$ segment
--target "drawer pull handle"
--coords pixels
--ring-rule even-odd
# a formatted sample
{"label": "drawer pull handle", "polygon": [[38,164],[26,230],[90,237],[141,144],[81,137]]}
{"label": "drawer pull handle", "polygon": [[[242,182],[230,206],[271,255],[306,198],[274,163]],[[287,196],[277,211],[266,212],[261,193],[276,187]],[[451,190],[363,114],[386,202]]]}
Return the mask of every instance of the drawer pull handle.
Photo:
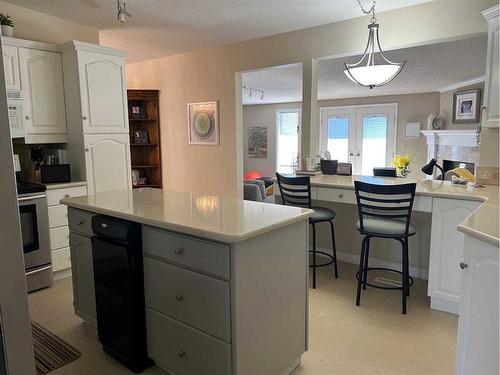
{"label": "drawer pull handle", "polygon": [[468,264],[464,262],[460,262],[460,264],[459,264],[461,269],[464,270],[464,269],[468,268]]}
{"label": "drawer pull handle", "polygon": [[83,222],[85,221],[81,220],[77,222],[77,225],[81,226],[85,223]]}
{"label": "drawer pull handle", "polygon": [[179,358],[185,358],[186,356],[186,355],[185,351],[181,350],[177,353],[177,354]]}
{"label": "drawer pull handle", "polygon": [[70,194],[65,194],[64,196],[65,198],[69,198],[70,196]]}
{"label": "drawer pull handle", "polygon": [[182,255],[184,251],[183,250],[182,248],[176,248],[174,251],[175,254],[178,255]]}
{"label": "drawer pull handle", "polygon": [[339,194],[338,198],[339,197],[341,199],[345,196],[343,194]]}
{"label": "drawer pull handle", "polygon": [[184,300],[184,296],[180,294],[175,297],[178,302],[182,302]]}

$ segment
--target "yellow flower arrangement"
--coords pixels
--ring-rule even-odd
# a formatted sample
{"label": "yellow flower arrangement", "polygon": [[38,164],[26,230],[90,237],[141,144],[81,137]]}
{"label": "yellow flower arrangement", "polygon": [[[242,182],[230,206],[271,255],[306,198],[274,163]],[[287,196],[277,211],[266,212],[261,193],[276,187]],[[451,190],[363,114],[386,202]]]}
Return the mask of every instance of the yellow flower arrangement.
{"label": "yellow flower arrangement", "polygon": [[406,177],[409,173],[409,166],[412,160],[410,155],[409,154],[403,155],[396,154],[394,157],[391,164],[398,169],[400,177]]}

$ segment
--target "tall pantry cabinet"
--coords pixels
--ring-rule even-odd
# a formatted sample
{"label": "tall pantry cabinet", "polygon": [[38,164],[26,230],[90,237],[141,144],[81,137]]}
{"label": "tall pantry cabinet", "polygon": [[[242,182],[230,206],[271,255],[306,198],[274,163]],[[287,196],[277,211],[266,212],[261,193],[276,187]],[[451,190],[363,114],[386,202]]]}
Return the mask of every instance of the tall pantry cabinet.
{"label": "tall pantry cabinet", "polygon": [[87,181],[88,195],[103,191],[132,188],[131,177],[130,149],[124,52],[83,42],[73,41],[62,45],[63,67],[68,125],[68,156],[73,169],[73,176]]}

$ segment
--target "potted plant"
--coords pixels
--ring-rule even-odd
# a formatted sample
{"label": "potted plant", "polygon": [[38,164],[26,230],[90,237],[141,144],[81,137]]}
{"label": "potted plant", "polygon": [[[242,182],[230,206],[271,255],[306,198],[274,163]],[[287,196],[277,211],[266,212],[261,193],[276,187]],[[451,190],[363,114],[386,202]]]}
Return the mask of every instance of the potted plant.
{"label": "potted plant", "polygon": [[0,13],[1,34],[1,35],[9,37],[13,37],[14,35],[14,26],[13,22],[11,18],[8,14],[6,15]]}
{"label": "potted plant", "polygon": [[396,167],[399,173],[399,176],[405,178],[407,177],[410,171],[409,166],[411,162],[411,158],[409,154],[405,154],[407,155],[395,155],[393,160],[391,164],[395,167]]}

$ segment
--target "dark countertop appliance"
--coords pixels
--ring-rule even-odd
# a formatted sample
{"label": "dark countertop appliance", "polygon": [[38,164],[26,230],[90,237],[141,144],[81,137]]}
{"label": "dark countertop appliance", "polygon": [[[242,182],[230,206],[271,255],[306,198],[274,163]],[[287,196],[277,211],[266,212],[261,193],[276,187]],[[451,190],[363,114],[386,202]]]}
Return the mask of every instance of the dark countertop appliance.
{"label": "dark countertop appliance", "polygon": [[147,357],[147,344],[145,314],[145,307],[141,229],[140,224],[96,214],[92,219],[92,228],[93,232],[92,243],[98,335],[104,351],[119,361],[134,372],[141,372],[154,363]]}

